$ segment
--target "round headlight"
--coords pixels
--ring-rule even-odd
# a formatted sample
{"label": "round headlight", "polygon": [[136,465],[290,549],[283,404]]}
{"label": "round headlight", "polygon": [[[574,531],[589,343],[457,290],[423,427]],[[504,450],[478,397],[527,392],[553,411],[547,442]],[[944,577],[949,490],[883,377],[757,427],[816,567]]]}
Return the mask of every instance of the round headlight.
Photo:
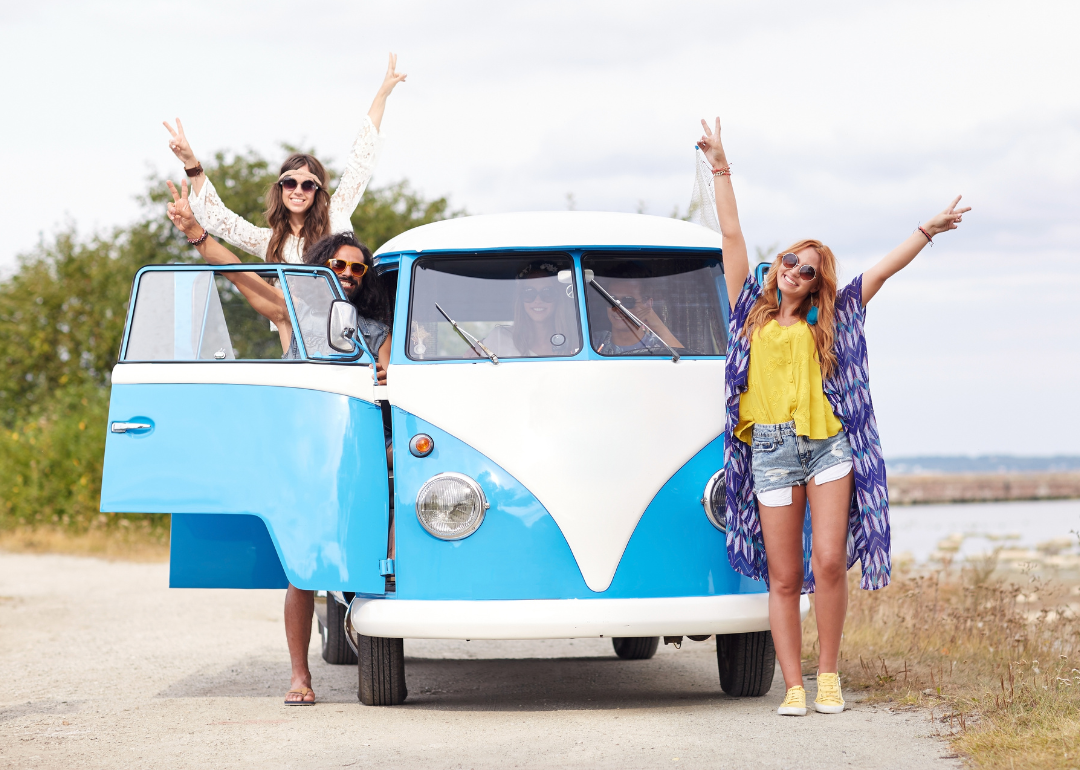
{"label": "round headlight", "polygon": [[473,479],[458,473],[442,473],[433,477],[422,486],[417,496],[416,509],[418,520],[427,532],[440,539],[453,540],[464,538],[476,531],[483,521],[485,512],[489,506],[482,489]]}
{"label": "round headlight", "polygon": [[726,498],[725,474],[723,468],[714,474],[706,485],[703,497],[701,501],[707,517],[714,527],[722,532],[726,532],[726,520],[725,516]]}

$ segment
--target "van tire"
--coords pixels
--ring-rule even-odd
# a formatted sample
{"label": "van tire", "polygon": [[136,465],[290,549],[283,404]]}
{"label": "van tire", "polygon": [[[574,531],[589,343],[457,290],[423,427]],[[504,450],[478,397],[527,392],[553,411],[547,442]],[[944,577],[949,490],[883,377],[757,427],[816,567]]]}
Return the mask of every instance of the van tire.
{"label": "van tire", "polygon": [[397,705],[403,703],[407,696],[404,666],[403,639],[383,638],[358,635],[358,699],[363,705],[376,706]]}
{"label": "van tire", "polygon": [[612,641],[615,653],[619,658],[627,660],[639,660],[650,659],[657,651],[659,643],[659,637],[613,637]]}
{"label": "van tire", "polygon": [[321,638],[322,656],[325,662],[335,665],[351,665],[357,663],[357,656],[349,644],[344,628],[344,621],[347,608],[329,595],[326,599],[326,625],[319,621],[319,629]]}
{"label": "van tire", "polygon": [[716,648],[720,683],[723,691],[732,697],[754,697],[763,696],[770,690],[775,670],[775,651],[773,639],[770,631],[716,635]]}

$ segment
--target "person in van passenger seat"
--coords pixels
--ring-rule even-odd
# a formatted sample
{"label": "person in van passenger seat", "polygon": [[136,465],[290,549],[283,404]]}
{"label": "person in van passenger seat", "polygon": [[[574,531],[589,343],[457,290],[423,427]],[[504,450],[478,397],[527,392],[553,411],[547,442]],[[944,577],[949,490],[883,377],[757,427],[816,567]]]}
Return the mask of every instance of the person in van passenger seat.
{"label": "person in van passenger seat", "polygon": [[626,355],[638,350],[645,352],[656,351],[665,355],[669,353],[659,339],[675,349],[684,347],[654,311],[652,297],[646,292],[643,281],[633,278],[609,278],[600,280],[605,289],[629,311],[636,316],[654,331],[655,336],[644,329],[638,329],[618,309],[605,303],[612,330],[599,333],[596,343],[596,352],[609,355]]}
{"label": "person in van passenger seat", "polygon": [[[369,274],[373,259],[371,251],[358,240],[351,231],[331,235],[314,244],[305,255],[305,263],[326,265],[334,271],[347,298],[358,308],[360,330],[370,350],[378,356],[377,373],[379,383],[385,383],[391,343],[389,301],[375,275]],[[314,610],[314,591],[300,589],[289,583],[285,604],[285,623],[292,670],[290,686],[284,703],[291,706],[314,705],[315,696],[312,690],[308,654]],[[256,311],[277,325],[285,359],[299,359],[299,350],[282,289],[269,284],[255,273],[228,272],[224,274],[241,292]],[[208,263],[218,265],[241,263],[236,256],[206,233],[192,215],[187,196],[187,184],[183,182],[179,194],[171,181],[167,183],[175,201],[168,206],[168,217],[180,229]],[[389,431],[386,436],[387,458],[391,457]],[[390,541],[393,544],[393,524],[391,520]]]}

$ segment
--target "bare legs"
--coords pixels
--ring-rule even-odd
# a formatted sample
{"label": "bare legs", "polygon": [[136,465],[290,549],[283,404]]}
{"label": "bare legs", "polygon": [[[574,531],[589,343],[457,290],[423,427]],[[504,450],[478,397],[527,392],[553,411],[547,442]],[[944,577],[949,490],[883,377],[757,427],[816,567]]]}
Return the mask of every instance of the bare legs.
{"label": "bare legs", "polygon": [[[308,664],[308,650],[311,636],[312,620],[314,609],[314,591],[298,589],[290,583],[288,587],[285,603],[285,626],[291,664],[290,690],[311,687],[311,676]],[[294,693],[286,696],[287,701],[314,701],[314,695],[310,693],[303,697]]]}
{"label": "bare legs", "polygon": [[807,485],[792,488],[792,505],[781,507],[758,506],[768,563],[770,587],[769,600],[770,623],[777,655],[787,688],[802,685],[801,656],[802,633],[799,606],[803,576],[802,530],[807,494],[810,499],[813,540],[812,562],[815,578],[815,604],[819,641],[819,672],[837,672],[837,661],[847,604],[846,561],[846,542],[850,501],[853,488],[853,473],[845,477],[819,486],[812,481]]}
{"label": "bare legs", "polygon": [[836,673],[838,655],[847,608],[847,539],[850,507],[855,474],[849,472],[845,477],[819,486],[811,482],[806,488],[810,503],[813,540],[812,564],[815,578],[815,607],[819,644],[819,673]]}

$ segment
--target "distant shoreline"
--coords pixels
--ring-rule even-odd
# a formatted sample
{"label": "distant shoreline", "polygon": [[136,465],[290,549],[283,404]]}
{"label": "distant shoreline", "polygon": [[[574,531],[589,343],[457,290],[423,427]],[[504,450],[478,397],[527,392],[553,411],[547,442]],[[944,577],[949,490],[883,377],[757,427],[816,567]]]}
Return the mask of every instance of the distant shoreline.
{"label": "distant shoreline", "polygon": [[890,502],[895,505],[910,505],[956,503],[1055,500],[1080,498],[1080,472],[1059,473],[984,473],[978,474],[942,473],[911,475],[892,473],[888,476]]}

